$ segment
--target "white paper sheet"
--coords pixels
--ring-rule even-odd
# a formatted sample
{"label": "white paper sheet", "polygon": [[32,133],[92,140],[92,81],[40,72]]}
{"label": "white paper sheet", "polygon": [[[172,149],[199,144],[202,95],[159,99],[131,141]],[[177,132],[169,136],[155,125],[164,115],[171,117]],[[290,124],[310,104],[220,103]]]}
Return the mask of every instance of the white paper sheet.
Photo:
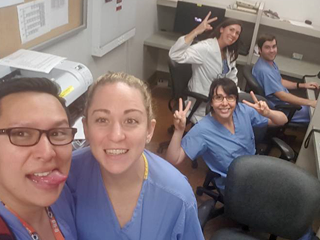
{"label": "white paper sheet", "polygon": [[297,26],[309,28],[315,28],[311,25],[309,25],[303,22],[293,21],[294,20],[289,20],[290,23]]}
{"label": "white paper sheet", "polygon": [[0,8],[2,8],[14,5],[21,3],[25,2],[23,1],[25,0],[0,0]]}
{"label": "white paper sheet", "polygon": [[85,138],[84,129],[83,131],[82,117],[78,118],[73,126],[73,127],[77,128],[78,131],[77,132],[75,135],[75,138],[74,139],[80,140],[84,140]]}
{"label": "white paper sheet", "polygon": [[23,4],[17,6],[18,15],[19,21],[20,35],[22,43],[25,43],[38,37],[50,31],[51,30],[50,5],[50,0],[38,0],[27,3]]}
{"label": "white paper sheet", "polygon": [[53,29],[66,24],[69,22],[68,15],[68,0],[51,0],[51,15],[54,20],[55,21],[51,21],[51,29]]}
{"label": "white paper sheet", "polygon": [[49,54],[33,51],[29,50],[21,49],[16,52],[4,58],[0,59],[0,64],[3,65],[12,67],[17,68],[29,70],[40,72],[48,73],[58,64],[66,58],[61,57]]}

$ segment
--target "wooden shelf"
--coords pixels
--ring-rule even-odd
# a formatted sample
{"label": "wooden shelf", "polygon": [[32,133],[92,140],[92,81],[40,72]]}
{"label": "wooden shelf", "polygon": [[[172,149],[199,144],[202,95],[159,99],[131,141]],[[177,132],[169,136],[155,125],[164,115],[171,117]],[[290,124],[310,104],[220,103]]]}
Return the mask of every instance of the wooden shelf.
{"label": "wooden shelf", "polygon": [[[259,24],[263,25],[276,28],[294,32],[300,34],[306,35],[318,38],[320,38],[320,27],[315,26],[309,27],[308,25],[304,26],[298,26],[291,23],[287,20],[274,19],[264,16],[263,15]],[[203,0],[198,0],[197,3],[201,3],[208,6],[218,7],[222,8],[226,8],[226,13],[225,16],[229,18],[233,18],[242,21],[256,23],[257,14],[250,13],[234,10],[228,8],[224,5]],[[157,4],[161,6],[165,6],[175,8],[177,7],[178,0],[157,0]],[[194,3],[194,0],[185,0],[183,1]]]}
{"label": "wooden shelf", "polygon": [[155,33],[149,37],[144,41],[144,45],[166,50],[170,50],[171,47],[177,40],[181,35],[182,34],[179,34],[171,32],[162,32],[160,31]]}
{"label": "wooden shelf", "polygon": [[175,8],[177,7],[177,0],[157,0],[157,5],[162,6],[170,7]]}
{"label": "wooden shelf", "polygon": [[265,16],[262,16],[260,23],[262,25],[263,25],[275,28],[293,32],[299,34],[301,34],[318,38],[320,38],[320,27],[305,25],[306,26],[301,26],[295,25],[291,23],[287,20],[272,19]]}
{"label": "wooden shelf", "polygon": [[[249,13],[241,11],[233,10],[228,8],[224,5],[217,3],[207,2],[209,1],[207,1],[200,0],[196,2],[199,3],[209,6],[220,8],[226,8],[226,11],[225,16],[229,18],[233,18],[238,20],[255,23],[256,21],[257,15],[252,13]],[[169,7],[176,8],[177,6],[178,1],[176,0],[157,0],[157,5]],[[193,3],[196,1],[192,0],[185,0],[183,1]]]}
{"label": "wooden shelf", "polygon": [[226,10],[225,17],[230,18],[231,18],[247,22],[255,23],[257,18],[257,14],[250,13],[236,10],[229,9],[227,8]]}

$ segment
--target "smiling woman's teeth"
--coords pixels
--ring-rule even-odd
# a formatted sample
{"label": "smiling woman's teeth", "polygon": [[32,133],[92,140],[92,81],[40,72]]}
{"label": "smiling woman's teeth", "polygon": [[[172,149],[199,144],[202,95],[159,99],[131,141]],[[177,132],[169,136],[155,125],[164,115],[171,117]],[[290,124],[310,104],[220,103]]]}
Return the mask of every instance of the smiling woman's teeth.
{"label": "smiling woman's teeth", "polygon": [[105,150],[106,153],[112,155],[116,155],[123,154],[127,152],[127,150],[119,149],[114,149],[112,150]]}
{"label": "smiling woman's teeth", "polygon": [[47,176],[52,172],[50,171],[48,172],[39,173],[35,173],[32,175],[40,177]]}

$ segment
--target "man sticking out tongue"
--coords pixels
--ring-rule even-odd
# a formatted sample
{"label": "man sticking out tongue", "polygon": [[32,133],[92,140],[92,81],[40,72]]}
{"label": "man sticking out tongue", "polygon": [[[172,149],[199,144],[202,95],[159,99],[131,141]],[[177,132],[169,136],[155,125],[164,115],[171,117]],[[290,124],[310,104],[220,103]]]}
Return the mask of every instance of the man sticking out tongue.
{"label": "man sticking out tongue", "polygon": [[4,221],[8,228],[17,240],[35,239],[48,240],[77,240],[75,225],[73,219],[73,205],[71,193],[65,184],[70,168],[72,148],[71,143],[77,130],[70,127],[69,115],[65,106],[64,100],[59,97],[59,91],[57,87],[52,81],[42,78],[20,78],[0,82],[0,221]]}

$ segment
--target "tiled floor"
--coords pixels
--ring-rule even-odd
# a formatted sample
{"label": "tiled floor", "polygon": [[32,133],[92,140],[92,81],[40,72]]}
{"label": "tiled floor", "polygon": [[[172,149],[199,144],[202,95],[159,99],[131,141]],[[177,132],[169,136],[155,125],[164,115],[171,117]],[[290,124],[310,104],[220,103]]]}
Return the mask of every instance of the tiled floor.
{"label": "tiled floor", "polygon": [[[171,92],[169,88],[161,87],[155,87],[153,90],[153,97],[155,105],[156,110],[155,110],[157,122],[155,132],[152,141],[148,144],[147,148],[153,152],[156,153],[161,142],[169,141],[171,139],[171,135],[167,131],[168,127],[172,124],[172,114],[169,110],[167,105],[171,95]],[[196,190],[196,187],[202,185],[206,174],[207,168],[203,161],[199,161],[199,165],[197,169],[193,169],[191,166],[191,161],[185,161],[177,167],[188,179],[194,191]],[[213,232],[222,227],[227,226],[233,226],[236,224],[223,216],[222,216],[208,222],[204,231],[205,237],[208,240],[212,236]],[[303,132],[299,133],[293,132],[298,135],[293,148],[297,151],[299,151],[304,134]],[[197,196],[198,205],[200,204],[209,197],[203,196],[201,197]],[[273,151],[273,155],[277,156],[279,154],[277,151]],[[164,157],[165,150],[163,153],[158,153],[158,155]]]}

